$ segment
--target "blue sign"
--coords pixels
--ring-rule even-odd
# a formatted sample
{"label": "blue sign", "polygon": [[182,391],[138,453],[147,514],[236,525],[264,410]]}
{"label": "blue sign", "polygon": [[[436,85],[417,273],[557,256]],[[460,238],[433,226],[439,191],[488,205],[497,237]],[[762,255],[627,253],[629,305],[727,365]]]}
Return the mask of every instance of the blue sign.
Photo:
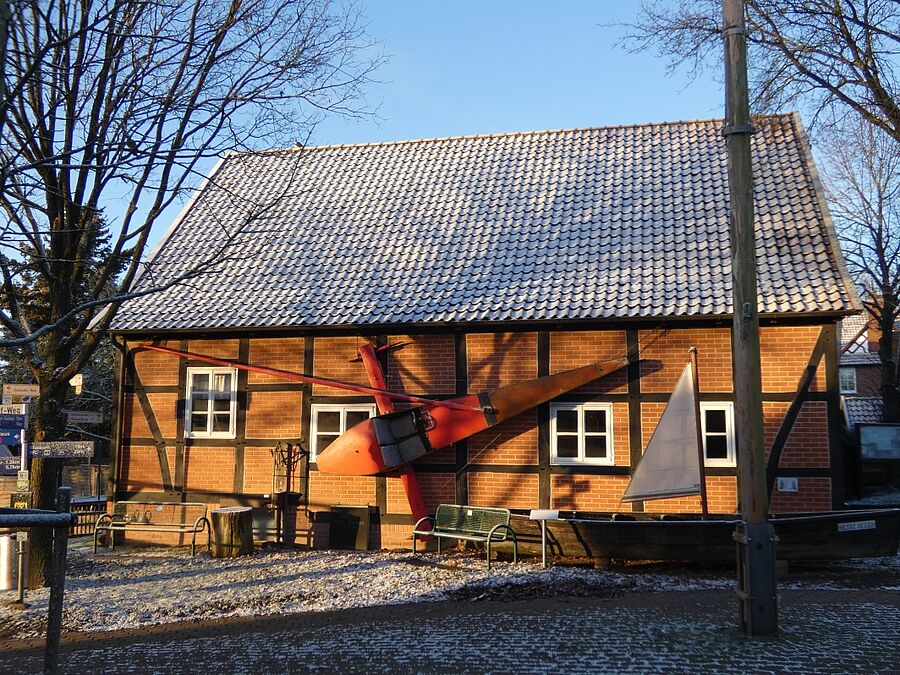
{"label": "blue sign", "polygon": [[20,429],[10,429],[4,428],[0,430],[0,443],[5,444],[18,444],[20,440]]}
{"label": "blue sign", "polygon": [[7,429],[22,429],[27,428],[27,415],[5,414],[0,413],[0,428]]}

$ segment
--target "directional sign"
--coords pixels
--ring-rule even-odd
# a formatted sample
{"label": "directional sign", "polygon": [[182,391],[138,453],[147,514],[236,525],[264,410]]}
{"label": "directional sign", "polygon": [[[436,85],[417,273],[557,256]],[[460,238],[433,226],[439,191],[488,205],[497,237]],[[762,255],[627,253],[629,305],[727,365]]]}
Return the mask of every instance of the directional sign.
{"label": "directional sign", "polygon": [[9,429],[22,429],[27,428],[27,416],[23,415],[12,415],[0,413],[0,428]]}
{"label": "directional sign", "polygon": [[20,403],[18,404],[8,404],[0,405],[0,414],[17,415],[28,415],[28,408],[27,404]]}
{"label": "directional sign", "polygon": [[33,384],[4,384],[2,389],[3,403],[15,404],[20,403],[27,403],[39,397],[39,385]]}
{"label": "directional sign", "polygon": [[14,444],[19,444],[20,440],[20,434],[21,430],[13,428],[14,429],[0,429],[0,443],[5,445]]}
{"label": "directional sign", "polygon": [[7,472],[17,472],[20,468],[20,457],[16,456],[0,456],[0,471]]}
{"label": "directional sign", "polygon": [[69,424],[102,424],[103,420],[103,416],[101,412],[94,411],[66,410],[67,420]]}
{"label": "directional sign", "polygon": [[54,442],[30,443],[30,456],[36,458],[58,458],[91,457],[94,455],[94,441],[58,441]]}

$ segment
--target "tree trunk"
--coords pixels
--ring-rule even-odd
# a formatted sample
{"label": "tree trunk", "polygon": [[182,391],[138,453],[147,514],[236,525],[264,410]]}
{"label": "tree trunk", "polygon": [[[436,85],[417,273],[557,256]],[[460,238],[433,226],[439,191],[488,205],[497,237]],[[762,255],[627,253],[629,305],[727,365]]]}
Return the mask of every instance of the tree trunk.
{"label": "tree trunk", "polygon": [[883,402],[883,412],[882,421],[886,423],[895,423],[900,422],[900,392],[897,388],[897,367],[895,358],[894,325],[897,314],[897,296],[892,293],[884,293],[881,310],[878,317],[878,322],[881,333],[879,341],[879,355],[881,363],[881,391]]}
{"label": "tree trunk", "polygon": [[[68,388],[68,384],[51,383],[49,387],[41,387],[37,413],[33,418],[34,425],[30,432],[31,440],[39,442],[62,438],[65,431],[65,417],[63,411],[63,404]],[[36,459],[30,462],[31,481],[32,508],[55,510],[55,500],[62,463],[59,459]],[[33,589],[49,586],[51,580],[52,528],[32,528],[29,533],[30,558],[29,573],[29,586]]]}
{"label": "tree trunk", "polygon": [[213,535],[212,556],[220,558],[236,557],[249,554],[254,552],[252,529],[252,511],[251,507],[232,506],[212,510],[211,515]]}

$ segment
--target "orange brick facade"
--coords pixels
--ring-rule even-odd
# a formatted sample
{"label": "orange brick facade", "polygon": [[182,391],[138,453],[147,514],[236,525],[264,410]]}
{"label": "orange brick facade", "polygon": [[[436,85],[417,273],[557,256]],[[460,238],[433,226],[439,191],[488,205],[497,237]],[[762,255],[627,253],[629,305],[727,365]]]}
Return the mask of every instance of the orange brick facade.
{"label": "orange brick facade", "polygon": [[[547,405],[473,436],[455,448],[443,449],[419,461],[418,479],[427,508],[456,501],[517,509],[544,508],[578,511],[698,512],[698,498],[664,500],[635,506],[620,502],[637,454],[646,446],[694,345],[699,349],[702,400],[733,402],[730,339],[728,327],[673,328],[661,335],[640,328],[379,336],[379,343],[407,343],[385,357],[387,383],[392,390],[439,396],[478,392],[626,354],[628,342],[640,344],[642,362],[632,369],[633,382],[624,369],[560,398],[567,403],[588,402],[610,404],[611,464],[603,466],[558,466],[550,461]],[[372,402],[372,398],[335,387],[302,384],[272,375],[242,372],[238,379],[237,431],[234,438],[192,440],[185,435],[185,368],[204,365],[149,351],[132,351],[137,342],[128,343],[135,379],[128,375],[121,395],[119,423],[120,452],[115,480],[119,498],[152,499],[165,495],[216,504],[248,503],[262,509],[272,490],[272,449],[277,442],[308,443],[311,406]],[[798,492],[773,494],[772,509],[776,512],[827,510],[833,506],[840,480],[835,439],[836,384],[835,357],[823,358],[780,453],[777,475],[798,477]],[[336,505],[370,506],[375,514],[372,529],[380,546],[408,545],[410,509],[398,477],[330,476],[303,462],[292,480],[303,498],[288,517],[297,542],[319,545],[327,536],[327,519],[319,517]],[[353,360],[364,336],[288,337],[171,340],[161,343],[174,348],[295,372],[312,363],[313,375],[365,385],[369,383],[362,363]],[[822,326],[768,326],[761,329],[764,413],[767,448],[774,442],[821,331],[835,331],[834,323]],[[711,512],[734,513],[738,500],[735,469],[721,468],[707,476]],[[165,447],[165,465],[161,462],[157,447]],[[171,485],[162,484],[167,471]]]}

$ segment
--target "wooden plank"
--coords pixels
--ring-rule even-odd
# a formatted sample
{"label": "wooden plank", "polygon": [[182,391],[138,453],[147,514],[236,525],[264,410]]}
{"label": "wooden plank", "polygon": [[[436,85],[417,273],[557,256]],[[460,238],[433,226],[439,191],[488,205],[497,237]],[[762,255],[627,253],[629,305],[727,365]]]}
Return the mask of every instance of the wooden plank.
{"label": "wooden plank", "polygon": [[[551,503],[550,422],[549,403],[544,403],[537,407],[538,437],[538,501],[540,509],[549,509]],[[550,333],[546,331],[538,332],[537,345],[537,377],[543,377],[550,374],[550,361],[551,339]]]}
{"label": "wooden plank", "polygon": [[[641,461],[643,452],[642,431],[641,402],[642,404],[640,362],[636,358],[627,367],[629,447],[629,474],[633,472]],[[633,357],[640,357],[640,343],[639,330],[626,330],[626,343],[627,353]],[[636,501],[631,503],[632,512],[644,512],[644,501]],[[666,395],[666,403],[668,400],[668,395]]]}
{"label": "wooden plank", "polygon": [[162,486],[164,491],[170,491],[174,488],[166,450],[167,446],[161,431],[151,404],[140,380],[134,361],[132,352],[128,351],[125,358],[126,369],[133,385],[140,405],[149,427],[156,448]]}
{"label": "wooden plank", "polygon": [[[463,439],[455,443],[455,465],[454,469],[455,489],[455,501],[459,504],[467,504],[469,499],[468,490],[468,474],[465,470],[468,460],[468,439]],[[455,368],[455,395],[460,396],[468,394],[468,368],[466,334],[458,331],[454,336]]]}

